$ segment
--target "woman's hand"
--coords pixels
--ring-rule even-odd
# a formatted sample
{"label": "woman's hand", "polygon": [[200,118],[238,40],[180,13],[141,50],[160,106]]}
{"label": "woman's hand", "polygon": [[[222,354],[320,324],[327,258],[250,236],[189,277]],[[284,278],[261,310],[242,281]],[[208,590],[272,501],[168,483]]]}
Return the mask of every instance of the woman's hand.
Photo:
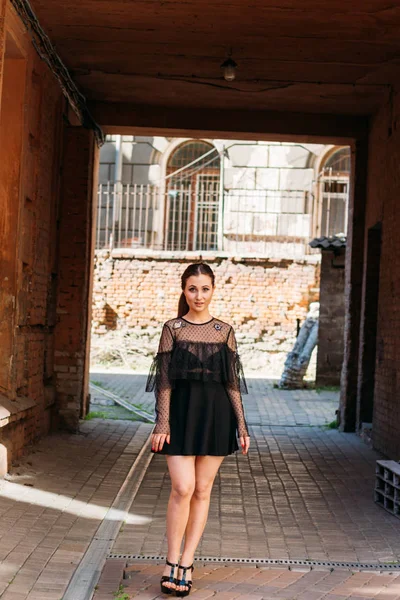
{"label": "woman's hand", "polygon": [[170,434],[154,434],[153,432],[152,437],[152,450],[156,452],[161,451],[163,447],[165,440],[169,445],[170,441]]}
{"label": "woman's hand", "polygon": [[250,443],[250,437],[248,436],[240,436],[239,440],[242,447],[242,454],[247,454],[249,449]]}

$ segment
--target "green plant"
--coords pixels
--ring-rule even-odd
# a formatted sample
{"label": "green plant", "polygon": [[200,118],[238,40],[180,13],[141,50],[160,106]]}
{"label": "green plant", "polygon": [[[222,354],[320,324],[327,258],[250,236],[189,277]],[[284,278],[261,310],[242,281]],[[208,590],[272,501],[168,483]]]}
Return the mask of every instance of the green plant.
{"label": "green plant", "polygon": [[332,386],[323,386],[315,387],[314,390],[315,391],[318,393],[327,391],[328,392],[330,391],[335,392],[339,392],[340,390],[340,386],[336,386],[330,385]]}
{"label": "green plant", "polygon": [[84,420],[90,420],[96,418],[106,419],[108,416],[106,412],[102,411],[92,411],[94,412],[89,412],[84,418]]}
{"label": "green plant", "polygon": [[130,598],[128,594],[124,592],[124,585],[121,583],[119,586],[118,590],[114,593],[114,596],[115,600],[130,600]]}
{"label": "green plant", "polygon": [[325,428],[330,429],[336,429],[338,428],[338,424],[336,419],[335,419],[329,423],[326,423],[324,426]]}

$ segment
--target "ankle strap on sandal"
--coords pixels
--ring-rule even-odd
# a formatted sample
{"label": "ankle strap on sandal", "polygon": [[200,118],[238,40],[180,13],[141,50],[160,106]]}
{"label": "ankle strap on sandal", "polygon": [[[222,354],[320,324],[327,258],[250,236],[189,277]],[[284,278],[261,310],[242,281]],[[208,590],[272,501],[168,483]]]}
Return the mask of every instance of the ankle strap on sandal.
{"label": "ankle strap on sandal", "polygon": [[179,569],[182,569],[183,571],[183,577],[181,578],[185,578],[186,572],[187,570],[191,569],[193,572],[194,568],[194,564],[192,562],[192,565],[188,566],[179,565]]}
{"label": "ankle strap on sandal", "polygon": [[166,564],[172,567],[176,567],[179,566],[178,563],[171,563],[167,558],[166,560]]}

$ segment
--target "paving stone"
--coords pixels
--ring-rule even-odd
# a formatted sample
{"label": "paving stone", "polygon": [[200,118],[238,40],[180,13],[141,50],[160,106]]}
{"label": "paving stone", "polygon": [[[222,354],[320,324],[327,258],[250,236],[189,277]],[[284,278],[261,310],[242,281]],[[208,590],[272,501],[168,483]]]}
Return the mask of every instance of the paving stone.
{"label": "paving stone", "polygon": [[[321,401],[316,392],[304,390],[293,392],[274,389],[270,380],[251,379],[249,395],[244,400],[252,437],[250,456],[232,455],[224,460],[213,489],[208,523],[198,548],[197,557],[220,556],[243,558],[306,558],[314,560],[391,561],[400,558],[400,521],[376,506],[373,500],[375,461],[381,456],[369,448],[355,435],[324,428],[323,423],[333,420],[337,402],[337,393]],[[135,442],[138,423],[122,421],[103,421],[95,419],[82,424],[82,435],[57,434],[44,440],[20,463],[24,468],[24,477],[32,478],[33,488],[23,486],[16,475],[13,482],[0,482],[0,553],[5,571],[0,570],[0,592],[5,600],[58,600],[97,529],[102,517],[120,488],[140,447]],[[214,596],[222,600],[253,600],[270,599],[327,600],[373,598],[380,600],[396,600],[400,595],[400,575],[369,573],[352,574],[343,570],[326,571],[322,565],[312,570],[307,566],[292,569],[197,562],[191,597],[206,600]],[[165,516],[170,484],[164,456],[154,456],[131,508],[131,513],[150,518],[148,522],[124,526],[112,551],[134,554],[166,555]],[[159,585],[163,564],[131,563],[126,571],[132,578],[121,580],[125,561],[106,561],[94,600],[112,600],[121,581],[135,600],[150,600],[161,597]],[[122,382],[108,379],[109,390],[128,395],[130,386],[143,387],[143,376],[134,382],[131,375]],[[150,408],[155,399],[142,391],[136,391],[135,402],[142,395]],[[32,488],[37,492],[37,501],[31,501]],[[15,588],[7,583],[14,577]]]}
{"label": "paving stone", "polygon": [[[112,503],[143,443],[142,438],[135,446],[134,438],[140,424],[126,421],[107,421],[96,420],[82,423],[80,435],[62,433],[51,435],[32,448],[32,454],[20,459],[18,468],[11,469],[9,478],[0,482],[0,522],[5,523],[7,518],[10,527],[0,528],[0,545],[4,569],[7,569],[7,579],[0,581],[0,595],[7,600],[60,600],[76,567],[86,550],[101,520],[93,519],[91,514],[96,504],[104,507],[104,513]],[[86,481],[93,477],[93,487],[86,489],[83,502],[81,491]],[[115,579],[117,590],[123,571],[122,567]],[[23,486],[27,480],[33,487]],[[11,544],[9,533],[12,529],[13,537]],[[85,510],[88,515],[79,517]],[[130,445],[129,453],[124,451]],[[149,432],[152,427],[146,425]]]}

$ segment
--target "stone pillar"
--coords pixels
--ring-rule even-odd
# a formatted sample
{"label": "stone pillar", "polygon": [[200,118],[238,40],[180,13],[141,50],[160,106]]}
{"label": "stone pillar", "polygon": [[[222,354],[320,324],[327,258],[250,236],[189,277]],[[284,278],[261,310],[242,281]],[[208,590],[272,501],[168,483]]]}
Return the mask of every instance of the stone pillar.
{"label": "stone pillar", "polygon": [[345,270],[345,311],[344,334],[344,355],[341,376],[340,415],[340,430],[345,431],[354,431],[356,426],[357,398],[358,364],[362,294],[365,224],[366,189],[367,177],[367,140],[357,140],[352,150],[352,176],[349,202]]}
{"label": "stone pillar", "polygon": [[91,315],[91,289],[95,211],[94,199],[96,190],[98,154],[93,132],[80,127],[65,126],[60,197],[57,306],[57,322],[55,330],[55,354],[54,367],[56,378],[56,424],[60,427],[73,431],[77,429],[80,417],[86,413],[89,358],[89,334]]}

